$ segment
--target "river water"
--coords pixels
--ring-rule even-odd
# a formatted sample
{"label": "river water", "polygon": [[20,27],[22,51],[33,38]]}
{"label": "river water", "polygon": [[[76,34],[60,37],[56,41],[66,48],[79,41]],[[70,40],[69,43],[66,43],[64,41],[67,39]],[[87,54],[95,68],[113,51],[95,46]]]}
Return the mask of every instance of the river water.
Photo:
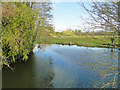
{"label": "river water", "polygon": [[[6,67],[3,68],[2,73],[2,87],[5,88],[97,88],[105,86],[106,83],[106,87],[109,88],[113,87],[117,88],[118,77],[117,75],[118,71],[117,66],[118,68],[118,50],[116,49],[101,48],[91,47],[85,47],[73,45],[74,46],[62,45],[58,45],[54,44],[50,45],[43,45],[42,44],[40,48],[38,48],[38,43],[35,48],[33,50],[34,53],[30,56],[30,58],[26,63],[22,62],[14,64],[11,66],[15,69],[13,71]],[[114,84],[111,82],[115,82]],[[110,83],[112,84],[108,84],[108,83]]]}

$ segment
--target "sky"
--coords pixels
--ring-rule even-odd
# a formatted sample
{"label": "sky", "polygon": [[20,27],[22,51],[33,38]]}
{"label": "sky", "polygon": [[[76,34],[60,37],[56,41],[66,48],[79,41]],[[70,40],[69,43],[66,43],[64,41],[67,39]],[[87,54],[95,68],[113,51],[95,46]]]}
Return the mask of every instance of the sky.
{"label": "sky", "polygon": [[[60,32],[67,29],[71,28],[72,29],[82,29],[83,27],[82,21],[81,20],[80,15],[84,15],[83,14],[84,11],[77,2],[60,2],[56,3],[53,3],[53,6],[54,8],[52,12],[53,12],[53,20],[55,28],[55,31]],[[87,18],[87,16],[85,13],[84,16],[86,16]]]}

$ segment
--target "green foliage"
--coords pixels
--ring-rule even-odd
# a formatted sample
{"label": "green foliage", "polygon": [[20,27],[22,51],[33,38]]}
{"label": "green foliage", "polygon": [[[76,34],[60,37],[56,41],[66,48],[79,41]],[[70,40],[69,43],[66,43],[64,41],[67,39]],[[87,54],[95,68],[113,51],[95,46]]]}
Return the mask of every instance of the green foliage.
{"label": "green foliage", "polygon": [[[4,59],[9,59],[9,61],[14,62],[18,59],[22,58],[22,60],[26,61],[28,58],[29,53],[31,52],[34,46],[33,46],[36,40],[37,41],[41,39],[40,36],[46,35],[47,36],[52,36],[54,29],[52,26],[53,25],[48,23],[52,20],[52,15],[50,14],[50,10],[52,9],[50,5],[52,4],[49,2],[16,2],[10,3],[10,2],[8,3],[3,3],[2,10],[3,8],[2,21],[2,45],[3,57]],[[5,61],[7,60],[3,60]]]}
{"label": "green foliage", "polygon": [[81,30],[79,30],[75,29],[77,30],[73,31],[74,32],[76,36],[80,36],[81,34]]}
{"label": "green foliage", "polygon": [[35,2],[34,5],[35,3],[34,8],[36,8],[38,15],[37,16],[38,18],[36,27],[37,27],[36,43],[37,42],[39,42],[40,41],[42,37],[48,37],[52,36],[52,35],[54,31],[54,29],[52,23],[52,16],[51,12],[52,8],[51,5],[52,3],[48,0],[48,2]]}
{"label": "green foliage", "polygon": [[22,58],[22,60],[26,61],[28,58],[28,56],[33,47],[33,46],[35,39],[35,20],[37,19],[36,17],[37,13],[31,8],[30,9],[27,5],[20,3],[15,3],[14,5],[15,5],[14,9],[15,8],[14,12],[15,14],[12,18],[11,16],[5,17],[3,15],[2,20],[2,26],[3,24],[2,33],[2,44],[3,56],[8,57],[9,57],[9,58],[11,62],[15,62],[16,59]]}
{"label": "green foliage", "polygon": [[74,31],[73,33],[71,29],[66,29],[68,30],[62,31],[62,35],[66,36],[70,36],[74,35]]}

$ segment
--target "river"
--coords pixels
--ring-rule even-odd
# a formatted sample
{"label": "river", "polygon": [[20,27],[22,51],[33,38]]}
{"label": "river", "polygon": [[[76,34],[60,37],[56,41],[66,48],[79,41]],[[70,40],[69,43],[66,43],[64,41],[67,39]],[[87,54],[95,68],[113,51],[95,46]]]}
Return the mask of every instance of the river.
{"label": "river", "polygon": [[[24,62],[16,63],[11,66],[15,69],[13,71],[6,67],[3,68],[2,73],[2,87],[5,88],[99,88],[105,86],[105,84],[113,82],[115,79],[115,85],[111,84],[106,85],[107,89],[113,87],[118,88],[117,84],[118,80],[118,75],[117,77],[118,70],[117,71],[118,63],[118,49],[103,48],[89,47],[85,47],[73,45],[74,46],[64,45],[58,45],[54,44],[50,45],[43,45],[42,44],[40,48],[38,48],[38,43],[35,48],[33,50],[34,53],[30,56],[30,58],[26,63]],[[115,75],[116,77],[114,80]]]}

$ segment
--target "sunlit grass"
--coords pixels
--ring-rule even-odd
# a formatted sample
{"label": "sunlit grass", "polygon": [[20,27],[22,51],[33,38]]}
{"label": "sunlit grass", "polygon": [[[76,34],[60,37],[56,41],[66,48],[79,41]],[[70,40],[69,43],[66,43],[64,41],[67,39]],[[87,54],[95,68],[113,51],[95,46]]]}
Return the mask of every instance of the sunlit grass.
{"label": "sunlit grass", "polygon": [[46,37],[48,36],[44,37],[41,37],[40,41],[37,42],[39,43],[54,44],[60,44],[75,45],[81,46],[94,47],[115,47],[118,43],[117,37],[115,38],[114,43],[115,46],[112,46],[111,43],[111,36],[99,36],[101,35],[97,36],[99,35],[95,36],[89,36],[84,35],[80,36],[71,36],[57,37]]}

